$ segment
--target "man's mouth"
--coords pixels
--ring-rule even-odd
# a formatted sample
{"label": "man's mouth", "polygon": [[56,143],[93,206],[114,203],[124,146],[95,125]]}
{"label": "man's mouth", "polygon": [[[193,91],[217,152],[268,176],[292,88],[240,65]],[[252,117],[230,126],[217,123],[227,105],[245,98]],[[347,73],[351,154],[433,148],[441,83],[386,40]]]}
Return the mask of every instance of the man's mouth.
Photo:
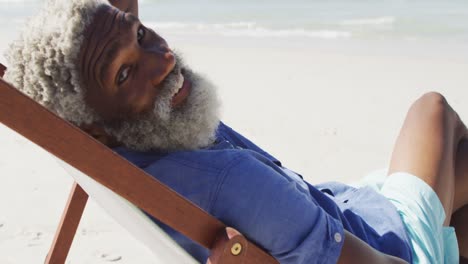
{"label": "man's mouth", "polygon": [[178,83],[179,87],[177,91],[172,98],[171,105],[174,109],[180,106],[186,99],[190,93],[192,86],[190,81],[184,77],[183,73],[184,73],[182,70],[179,74],[181,79]]}

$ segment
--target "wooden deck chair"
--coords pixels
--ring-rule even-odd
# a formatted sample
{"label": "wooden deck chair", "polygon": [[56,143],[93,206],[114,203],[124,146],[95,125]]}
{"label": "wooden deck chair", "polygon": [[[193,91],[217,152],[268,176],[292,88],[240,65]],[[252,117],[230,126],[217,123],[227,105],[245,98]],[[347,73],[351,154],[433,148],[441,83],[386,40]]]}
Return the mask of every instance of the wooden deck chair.
{"label": "wooden deck chair", "polygon": [[[0,64],[0,122],[41,147],[59,159],[64,167],[71,173],[75,180],[65,209],[49,253],[46,258],[46,263],[65,263],[66,258],[86,204],[88,196],[100,198],[104,203],[104,207],[112,213],[113,209],[106,206],[114,205],[119,210],[124,210],[128,220],[125,227],[132,232],[132,226],[143,224],[148,221],[137,207],[169,226],[190,238],[211,251],[210,260],[214,263],[228,264],[241,263],[247,264],[260,263],[278,263],[274,258],[241,235],[228,238],[225,232],[225,225],[169,188],[124,159],[76,127],[57,116],[7,83],[1,78],[6,68]],[[150,239],[142,242],[147,243],[155,243]]]}

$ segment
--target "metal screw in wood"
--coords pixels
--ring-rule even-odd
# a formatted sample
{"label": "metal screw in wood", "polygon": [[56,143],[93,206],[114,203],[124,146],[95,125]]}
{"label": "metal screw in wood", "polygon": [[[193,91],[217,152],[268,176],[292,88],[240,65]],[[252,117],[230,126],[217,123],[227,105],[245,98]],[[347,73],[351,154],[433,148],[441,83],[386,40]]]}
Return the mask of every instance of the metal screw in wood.
{"label": "metal screw in wood", "polygon": [[235,256],[239,255],[241,253],[242,249],[242,245],[239,243],[235,243],[231,248],[231,253]]}

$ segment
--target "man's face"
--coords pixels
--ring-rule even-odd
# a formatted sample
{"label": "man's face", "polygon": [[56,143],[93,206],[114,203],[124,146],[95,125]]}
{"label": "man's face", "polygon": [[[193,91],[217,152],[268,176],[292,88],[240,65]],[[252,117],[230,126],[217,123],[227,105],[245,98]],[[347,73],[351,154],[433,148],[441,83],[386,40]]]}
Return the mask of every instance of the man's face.
{"label": "man's face", "polygon": [[[133,116],[150,111],[156,99],[160,93],[166,78],[174,69],[176,64],[175,57],[165,40],[158,35],[152,30],[144,27],[136,17],[129,13],[124,13],[111,6],[99,9],[91,26],[87,30],[81,53],[81,71],[84,82],[87,88],[86,99],[87,103],[105,119],[109,120]],[[189,80],[180,83],[180,89],[172,101],[172,107],[178,107],[184,101],[190,92],[191,84]]]}
{"label": "man's face", "polygon": [[85,102],[101,116],[103,128],[111,135],[128,147],[139,150],[162,149],[166,150],[187,149],[194,149],[206,146],[212,142],[216,128],[219,122],[218,111],[218,102],[213,85],[204,78],[195,73],[183,63],[182,59],[170,50],[165,40],[151,30],[144,27],[137,18],[130,14],[121,12],[114,8],[106,6],[98,11],[90,26],[86,31],[80,55],[80,70],[86,90]]}

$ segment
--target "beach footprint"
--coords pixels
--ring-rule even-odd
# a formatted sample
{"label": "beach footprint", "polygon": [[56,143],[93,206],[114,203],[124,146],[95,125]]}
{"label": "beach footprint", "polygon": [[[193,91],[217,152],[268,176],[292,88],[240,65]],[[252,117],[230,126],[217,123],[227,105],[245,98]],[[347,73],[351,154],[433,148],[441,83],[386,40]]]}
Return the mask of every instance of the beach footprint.
{"label": "beach footprint", "polygon": [[120,255],[116,255],[112,254],[102,253],[100,256],[100,258],[108,262],[117,262],[123,259],[122,258]]}
{"label": "beach footprint", "polygon": [[29,243],[27,245],[28,247],[32,247],[41,245],[42,243],[43,233],[41,232],[32,232],[28,234],[29,238]]}

